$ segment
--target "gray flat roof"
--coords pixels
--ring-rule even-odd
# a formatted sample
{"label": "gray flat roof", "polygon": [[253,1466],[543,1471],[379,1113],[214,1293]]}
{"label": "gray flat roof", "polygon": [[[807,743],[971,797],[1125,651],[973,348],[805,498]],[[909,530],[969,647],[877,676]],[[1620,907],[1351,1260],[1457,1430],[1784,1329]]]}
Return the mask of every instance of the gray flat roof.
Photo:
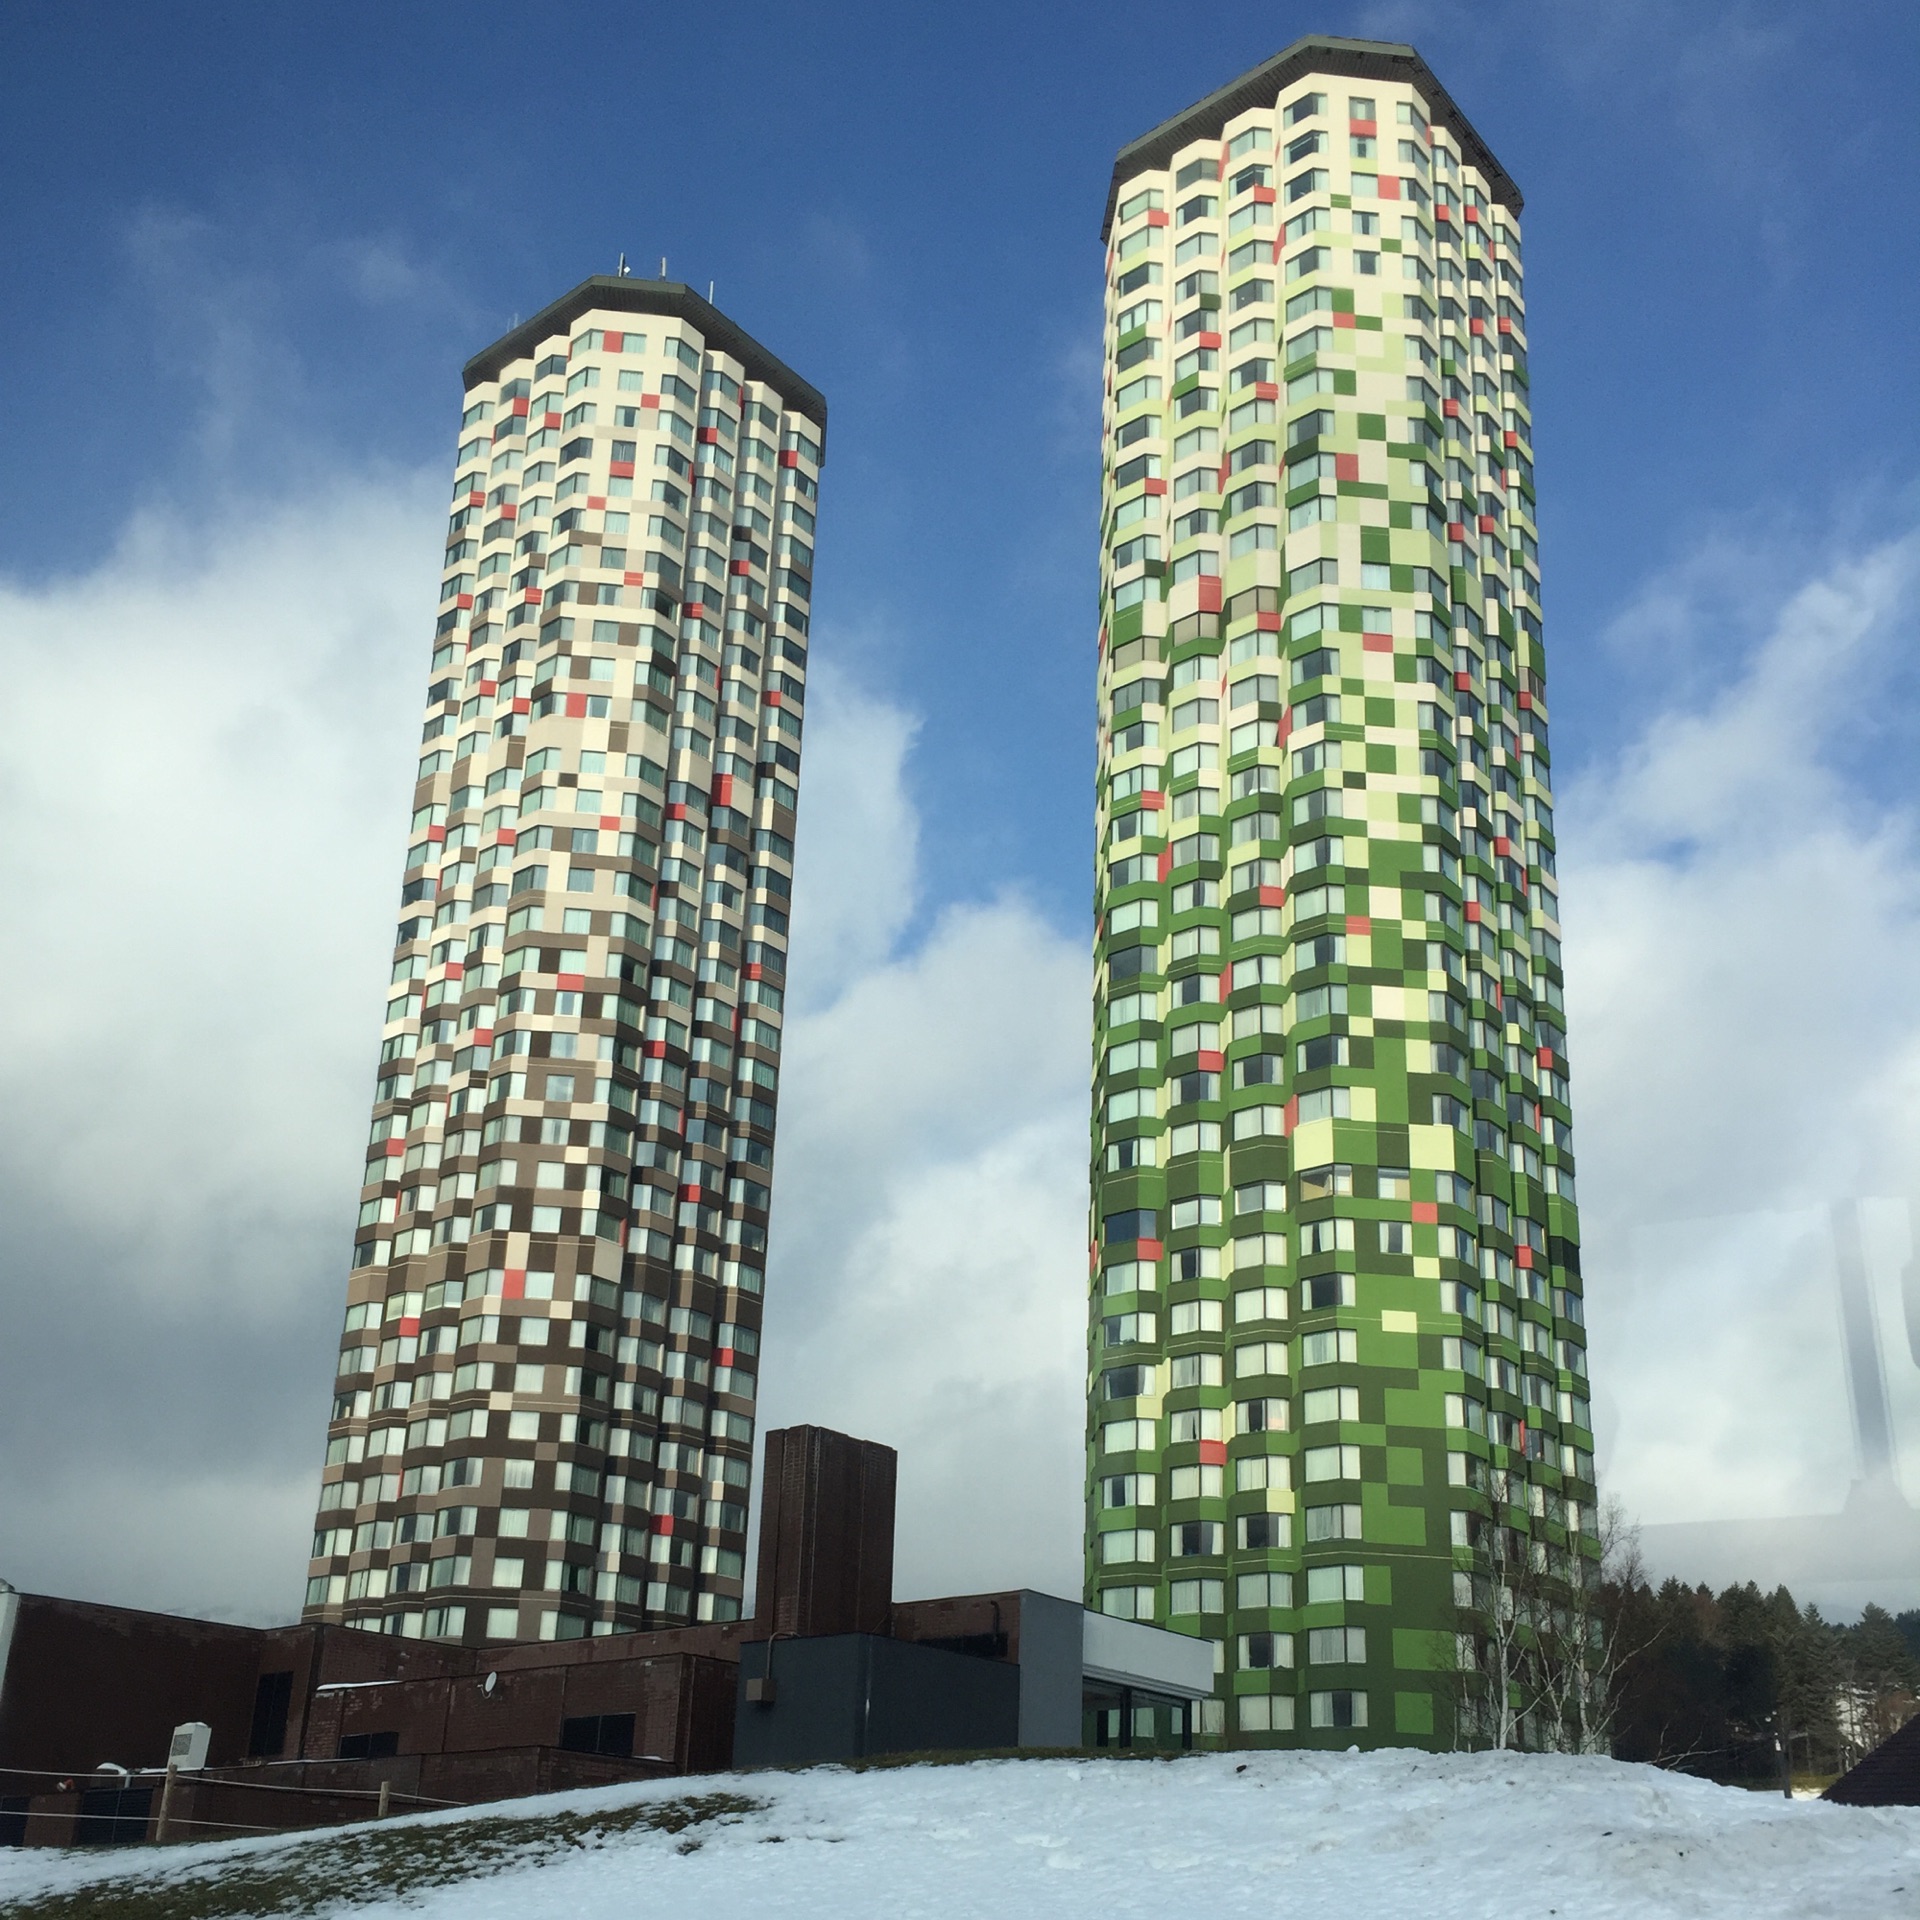
{"label": "gray flat roof", "polygon": [[776,388],[788,409],[802,414],[826,432],[827,408],[822,395],[686,283],[617,275],[591,276],[469,360],[462,371],[466,388],[496,379],[507,364],[530,355],[549,335],[568,332],[577,319],[593,309],[679,318],[696,328],[709,346],[720,349],[741,363],[750,378]]}
{"label": "gray flat roof", "polygon": [[1189,1698],[1204,1698],[1214,1687],[1212,1643],[1188,1635],[1082,1609],[1082,1677],[1170,1693]]}
{"label": "gray flat roof", "polygon": [[1322,73],[1342,78],[1404,82],[1416,87],[1428,103],[1431,123],[1446,127],[1473,166],[1486,178],[1493,200],[1518,215],[1525,205],[1520,191],[1412,45],[1311,35],[1299,41],[1121,149],[1115,163],[1101,233],[1103,245],[1109,235],[1122,183],[1145,169],[1164,169],[1182,146],[1223,128],[1227,120],[1250,109],[1272,106],[1281,91],[1308,75]]}

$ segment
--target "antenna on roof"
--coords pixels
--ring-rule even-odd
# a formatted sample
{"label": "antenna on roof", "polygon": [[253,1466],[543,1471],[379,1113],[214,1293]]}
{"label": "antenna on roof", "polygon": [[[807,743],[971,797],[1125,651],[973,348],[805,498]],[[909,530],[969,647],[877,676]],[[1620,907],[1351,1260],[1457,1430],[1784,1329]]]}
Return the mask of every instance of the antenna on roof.
{"label": "antenna on roof", "polygon": [[667,257],[663,255],[660,261],[660,277],[664,280],[667,275]]}
{"label": "antenna on roof", "polygon": [[710,279],[708,298],[709,304],[713,302],[715,282]]}
{"label": "antenna on roof", "polygon": [[621,251],[618,260],[617,273],[619,277],[628,277],[629,270],[625,253]]}

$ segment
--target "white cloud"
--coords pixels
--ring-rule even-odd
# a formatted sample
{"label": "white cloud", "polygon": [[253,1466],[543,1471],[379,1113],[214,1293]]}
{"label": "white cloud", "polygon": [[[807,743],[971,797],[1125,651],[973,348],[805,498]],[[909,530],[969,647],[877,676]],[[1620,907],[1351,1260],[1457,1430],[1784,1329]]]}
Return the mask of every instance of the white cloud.
{"label": "white cloud", "polygon": [[902,785],[903,764],[919,729],[911,717],[896,706],[871,696],[833,665],[831,640],[826,660],[815,658],[810,680],[803,828],[797,851],[793,938],[793,992],[803,1007],[833,998],[853,977],[886,959],[912,915],[917,895],[918,820]]}
{"label": "white cloud", "polygon": [[0,583],[0,668],[11,697],[0,741],[0,883],[9,992],[0,998],[0,1280],[10,1334],[0,1349],[0,1437],[11,1466],[0,1502],[0,1564],[17,1580],[169,1604],[281,1614],[296,1597],[372,1067],[432,597],[434,488],[397,479],[346,486],[200,534],[168,520],[144,519],[98,570],[31,591]]}
{"label": "white cloud", "polygon": [[[0,853],[11,950],[34,990],[0,999],[0,1043],[13,1093],[0,1112],[6,1167],[48,1203],[118,1223],[159,1254],[168,1289],[227,1285],[232,1225],[306,1204],[316,1165],[352,1176],[354,1129],[383,987],[381,917],[396,884],[432,588],[432,501],[402,484],[311,499],[202,551],[165,523],[146,523],[98,574],[0,598],[0,667],[16,702],[0,753],[0,783],[11,827]],[[323,1189],[311,1198],[338,1221],[346,1201]],[[277,1285],[280,1275],[254,1268],[249,1286]]]}
{"label": "white cloud", "polygon": [[[0,743],[0,793],[12,828],[0,850],[9,975],[31,987],[0,998],[0,1285],[10,1336],[0,1348],[1,1574],[34,1587],[254,1618],[285,1616],[298,1598],[383,990],[433,586],[435,488],[424,481],[346,481],[286,508],[235,512],[212,541],[159,518],[142,522],[99,569],[34,591],[0,583],[0,668],[14,697]],[[815,683],[795,909],[798,989],[789,1030],[766,1377],[769,1416],[838,1424],[903,1447],[902,1583],[910,1588],[1037,1576],[1077,1585],[1087,959],[1016,899],[948,908],[910,952],[900,947],[916,898],[917,821],[901,780],[915,722],[832,672],[830,641]]]}
{"label": "white cloud", "polygon": [[[1717,691],[1651,715],[1631,749],[1561,793],[1569,1005],[1597,1413],[1613,1486],[1653,1521],[1835,1511],[1853,1474],[1849,1416],[1823,1208],[1850,1195],[1913,1196],[1920,1181],[1920,1007],[1911,991],[1920,912],[1920,869],[1909,812],[1889,811],[1873,761],[1879,724],[1911,649],[1920,579],[1920,535],[1839,557],[1775,608],[1770,626]],[[1662,582],[1649,595],[1665,622],[1688,620],[1686,586]]]}
{"label": "white cloud", "polygon": [[769,1280],[767,1422],[811,1421],[881,1440],[901,1450],[899,1591],[911,1595],[1022,1583],[1078,1592],[1086,1251],[1088,959],[1017,901],[950,908],[919,948],[851,977],[830,1006],[790,1026]]}
{"label": "white cloud", "polygon": [[1084,1339],[1086,1150],[1090,959],[1016,897],[948,905],[916,944],[904,941],[918,890],[917,823],[904,778],[917,728],[904,713],[816,665],[796,880],[793,946],[796,1015],[788,1022],[768,1293],[764,1425],[813,1422],[886,1442],[901,1452],[897,1586],[903,1596],[1025,1583],[1078,1592]]}

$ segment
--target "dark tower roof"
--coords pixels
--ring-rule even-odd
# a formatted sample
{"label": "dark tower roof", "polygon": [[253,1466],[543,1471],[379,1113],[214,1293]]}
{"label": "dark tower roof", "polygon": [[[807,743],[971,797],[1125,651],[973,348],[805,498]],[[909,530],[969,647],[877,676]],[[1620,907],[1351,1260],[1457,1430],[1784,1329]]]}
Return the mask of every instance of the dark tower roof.
{"label": "dark tower roof", "polygon": [[1271,107],[1280,92],[1310,74],[1322,73],[1346,78],[1408,83],[1417,88],[1428,104],[1431,124],[1445,125],[1473,166],[1486,178],[1494,201],[1518,215],[1525,204],[1518,188],[1412,45],[1310,35],[1123,147],[1115,163],[1102,229],[1103,243],[1109,234],[1122,183],[1144,170],[1165,168],[1180,147],[1221,129],[1232,117],[1254,108]]}
{"label": "dark tower roof", "polygon": [[529,355],[549,336],[567,331],[586,312],[600,310],[680,318],[696,328],[709,346],[723,351],[742,364],[750,378],[777,389],[789,410],[801,413],[825,431],[827,412],[823,395],[684,282],[605,275],[590,277],[470,359],[462,371],[466,388],[495,379],[507,364]]}

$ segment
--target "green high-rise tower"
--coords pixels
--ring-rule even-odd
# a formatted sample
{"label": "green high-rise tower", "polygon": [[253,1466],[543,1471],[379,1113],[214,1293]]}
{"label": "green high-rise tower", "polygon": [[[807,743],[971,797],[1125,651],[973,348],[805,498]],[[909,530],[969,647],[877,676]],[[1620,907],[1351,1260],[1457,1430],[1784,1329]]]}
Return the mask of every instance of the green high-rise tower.
{"label": "green high-rise tower", "polygon": [[1583,1604],[1597,1547],[1564,1031],[1518,190],[1412,48],[1380,42],[1304,40],[1121,151],[1107,208],[1087,1583],[1091,1605],[1214,1640],[1220,1681],[1201,1734],[1256,1743],[1578,1743]]}

